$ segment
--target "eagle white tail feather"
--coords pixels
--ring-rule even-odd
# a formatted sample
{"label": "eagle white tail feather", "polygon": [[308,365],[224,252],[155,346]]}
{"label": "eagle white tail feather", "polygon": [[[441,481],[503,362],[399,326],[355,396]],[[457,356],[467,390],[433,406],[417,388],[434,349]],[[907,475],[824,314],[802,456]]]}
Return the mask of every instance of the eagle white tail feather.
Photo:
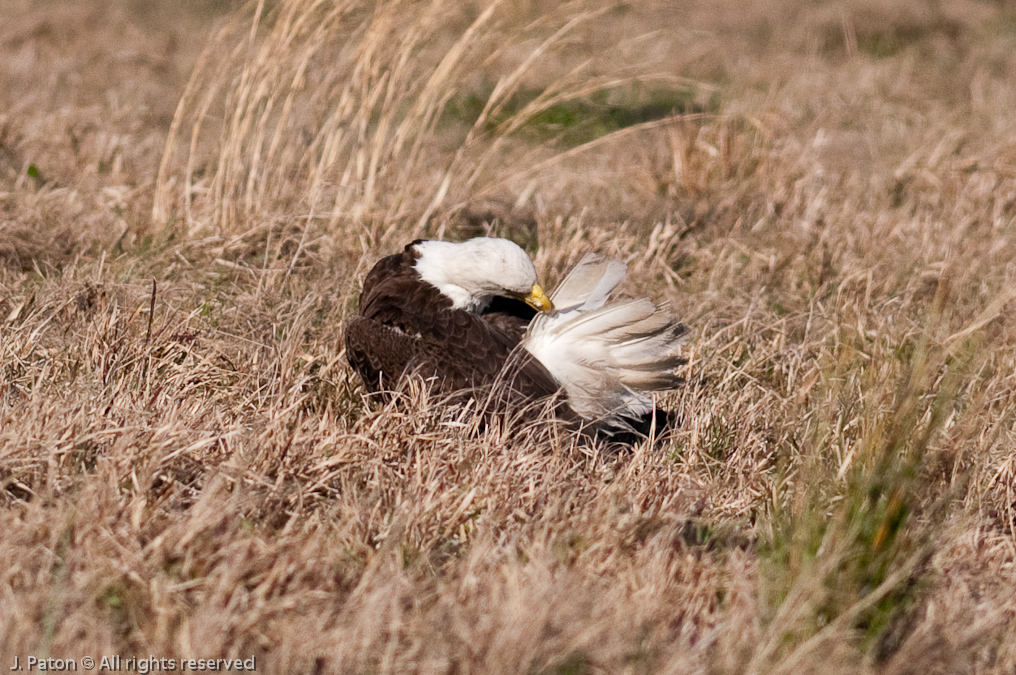
{"label": "eagle white tail feather", "polygon": [[626,265],[620,261],[604,258],[597,254],[587,254],[568,274],[551,296],[551,301],[559,312],[574,309],[583,304],[587,309],[596,309],[604,304],[612,291],[625,279]]}
{"label": "eagle white tail feather", "polygon": [[685,362],[677,352],[687,329],[669,314],[667,306],[640,299],[607,305],[610,294],[624,279],[626,266],[620,262],[588,254],[567,276],[551,297],[557,311],[534,317],[522,345],[544,365],[564,388],[572,409],[583,417],[611,427],[629,428],[627,420],[640,418],[655,409],[649,392],[673,389],[683,381],[673,370]]}

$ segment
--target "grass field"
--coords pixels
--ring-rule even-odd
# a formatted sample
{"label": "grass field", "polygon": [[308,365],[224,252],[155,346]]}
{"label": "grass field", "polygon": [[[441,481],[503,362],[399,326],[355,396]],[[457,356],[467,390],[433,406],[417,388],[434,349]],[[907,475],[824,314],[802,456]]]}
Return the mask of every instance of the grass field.
{"label": "grass field", "polygon": [[[1006,0],[705,2],[282,0],[239,6],[219,0],[2,1],[0,29],[0,668],[31,657],[256,658],[264,673],[1014,673],[1016,662],[1016,6]],[[490,232],[527,247],[549,288],[588,250],[627,260],[625,292],[667,301],[691,328],[686,388],[660,398],[683,423],[658,445],[611,453],[570,436],[553,423],[479,425],[472,408],[451,408],[416,390],[383,408],[365,402],[342,353],[342,328],[369,265],[418,236],[462,238]]]}

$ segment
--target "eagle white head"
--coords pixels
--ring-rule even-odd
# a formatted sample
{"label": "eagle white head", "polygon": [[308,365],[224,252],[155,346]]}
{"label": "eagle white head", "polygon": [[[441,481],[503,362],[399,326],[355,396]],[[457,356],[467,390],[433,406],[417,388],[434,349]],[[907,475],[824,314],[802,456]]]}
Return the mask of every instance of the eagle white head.
{"label": "eagle white head", "polygon": [[532,261],[522,248],[507,239],[479,237],[462,242],[423,241],[413,246],[419,255],[414,267],[423,280],[438,288],[440,292],[452,300],[453,307],[477,313],[483,310],[495,296],[513,297],[523,300],[540,311],[551,311],[552,305],[538,282],[537,274]]}

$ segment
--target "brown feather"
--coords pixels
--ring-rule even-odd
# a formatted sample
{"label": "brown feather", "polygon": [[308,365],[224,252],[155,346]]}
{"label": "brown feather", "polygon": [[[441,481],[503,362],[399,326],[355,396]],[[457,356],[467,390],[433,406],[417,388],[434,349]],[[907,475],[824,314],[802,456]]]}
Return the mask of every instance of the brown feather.
{"label": "brown feather", "polygon": [[361,295],[359,313],[347,325],[345,335],[348,360],[370,390],[375,392],[396,389],[405,374],[417,374],[428,380],[437,392],[447,394],[468,390],[488,390],[496,384],[506,384],[507,398],[518,405],[556,395],[560,387],[543,365],[518,346],[532,315],[527,306],[508,299],[494,303],[484,316],[452,308],[452,302],[435,287],[421,279],[414,267],[417,254],[411,243],[403,252],[380,260],[366,277]]}

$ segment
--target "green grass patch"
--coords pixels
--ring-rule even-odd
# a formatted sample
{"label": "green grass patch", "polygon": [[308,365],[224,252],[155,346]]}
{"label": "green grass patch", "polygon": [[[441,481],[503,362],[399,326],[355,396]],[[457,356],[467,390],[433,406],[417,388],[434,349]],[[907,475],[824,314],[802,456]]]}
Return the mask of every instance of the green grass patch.
{"label": "green grass patch", "polygon": [[[665,89],[619,88],[599,91],[587,96],[563,100],[543,107],[522,122],[518,132],[524,138],[535,141],[555,141],[568,146],[580,145],[623,129],[676,115],[719,111],[720,97],[716,91],[705,91],[693,86]],[[479,119],[492,92],[492,87],[483,90],[453,96],[446,105],[444,115],[445,121],[472,126]],[[544,93],[531,89],[518,92],[485,121],[484,130],[495,132],[511,123]]]}

